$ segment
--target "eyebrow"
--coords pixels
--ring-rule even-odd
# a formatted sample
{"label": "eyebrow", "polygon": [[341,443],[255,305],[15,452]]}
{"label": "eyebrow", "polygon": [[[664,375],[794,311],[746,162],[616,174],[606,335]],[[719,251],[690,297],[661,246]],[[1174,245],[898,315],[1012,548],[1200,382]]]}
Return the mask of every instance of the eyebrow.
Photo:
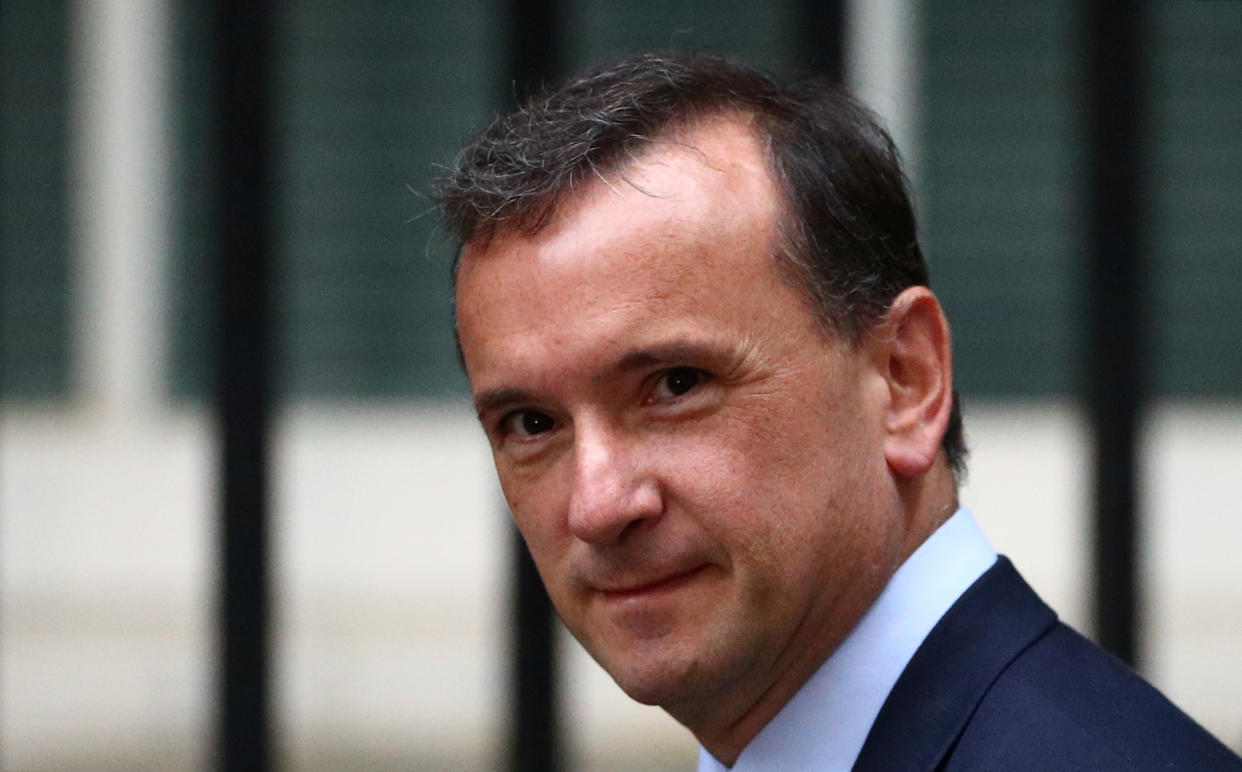
{"label": "eyebrow", "polygon": [[593,380],[602,380],[612,375],[625,373],[653,365],[690,362],[718,361],[727,355],[717,346],[707,342],[689,341],[672,341],[644,347],[627,352],[608,368],[592,376]]}
{"label": "eyebrow", "polygon": [[[728,353],[712,343],[692,341],[672,341],[634,349],[625,353],[613,363],[591,375],[591,380],[597,383],[612,377],[655,365],[691,362],[719,362],[723,359],[733,360]],[[473,401],[476,412],[481,415],[515,405],[526,404],[538,401],[534,393],[517,387],[502,386],[479,393]]]}
{"label": "eyebrow", "polygon": [[480,415],[516,404],[526,403],[532,400],[532,394],[525,390],[509,387],[501,387],[483,392],[475,397],[473,401],[476,412]]}

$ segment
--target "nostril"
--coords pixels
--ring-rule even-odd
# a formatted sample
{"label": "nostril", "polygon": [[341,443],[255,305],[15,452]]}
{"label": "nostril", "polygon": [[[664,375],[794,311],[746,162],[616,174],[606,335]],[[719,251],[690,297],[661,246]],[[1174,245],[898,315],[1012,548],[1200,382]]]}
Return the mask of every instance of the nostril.
{"label": "nostril", "polygon": [[626,523],[616,541],[622,542],[627,541],[633,534],[639,530],[646,524],[651,521],[643,518],[636,518]]}
{"label": "nostril", "polygon": [[613,446],[596,443],[594,447],[580,449],[576,462],[574,486],[569,505],[569,529],[581,540],[595,544],[613,543],[625,538],[661,514],[663,505],[659,490],[653,479],[634,464],[631,455],[620,452]]}
{"label": "nostril", "polygon": [[574,480],[569,503],[569,529],[578,539],[598,545],[611,544],[639,531],[643,524],[659,517],[663,508],[660,489],[642,461],[640,449],[603,422],[581,420],[575,423]]}

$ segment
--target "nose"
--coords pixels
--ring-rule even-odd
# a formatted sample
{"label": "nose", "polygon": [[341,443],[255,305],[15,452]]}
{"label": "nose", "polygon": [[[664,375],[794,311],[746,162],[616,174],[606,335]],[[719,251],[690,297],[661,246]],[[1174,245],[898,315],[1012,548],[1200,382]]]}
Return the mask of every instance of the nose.
{"label": "nose", "polygon": [[618,542],[629,532],[659,518],[665,506],[657,479],[645,467],[637,438],[628,438],[604,429],[586,427],[580,424],[575,431],[573,482],[568,514],[570,531],[581,540],[599,546]]}

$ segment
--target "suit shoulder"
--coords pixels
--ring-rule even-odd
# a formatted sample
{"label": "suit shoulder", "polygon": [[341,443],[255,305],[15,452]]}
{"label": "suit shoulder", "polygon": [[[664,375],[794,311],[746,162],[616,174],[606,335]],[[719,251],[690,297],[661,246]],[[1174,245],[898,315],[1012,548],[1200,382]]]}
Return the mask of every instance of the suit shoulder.
{"label": "suit shoulder", "polygon": [[1120,662],[1061,623],[1057,625],[1020,655],[1001,673],[978,706],[949,757],[946,769],[1155,769],[1242,770],[1242,761],[1144,680]]}

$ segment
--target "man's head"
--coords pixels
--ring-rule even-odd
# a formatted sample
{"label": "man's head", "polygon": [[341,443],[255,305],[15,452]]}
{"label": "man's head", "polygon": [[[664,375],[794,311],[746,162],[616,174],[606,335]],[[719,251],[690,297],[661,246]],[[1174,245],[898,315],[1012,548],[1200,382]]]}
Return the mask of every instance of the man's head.
{"label": "man's head", "polygon": [[[815,314],[828,329],[851,336],[872,325],[904,287],[930,284],[917,236],[915,219],[894,144],[873,115],[844,91],[815,81],[785,87],[754,71],[713,55],[645,54],[623,59],[589,70],[562,87],[536,96],[516,111],[501,117],[463,151],[437,189],[445,223],[461,244],[487,240],[497,230],[537,233],[574,188],[601,174],[624,168],[649,143],[705,116],[733,113],[749,117],[785,201],[780,221],[782,243],[775,256],[784,272],[812,298]],[[964,472],[966,449],[959,410],[956,403],[943,445],[950,463],[958,475]]]}
{"label": "man's head", "polygon": [[456,275],[458,330],[462,354],[507,498],[560,614],[575,635],[633,697],[665,706],[723,760],[735,754],[847,634],[900,563],[954,507],[953,461],[961,458],[960,438],[943,445],[953,404],[946,323],[926,280],[907,197],[891,144],[865,111],[839,92],[812,88],[782,89],[757,74],[709,57],[637,57],[588,74],[496,123],[462,154],[440,191],[447,219],[464,245]]}

